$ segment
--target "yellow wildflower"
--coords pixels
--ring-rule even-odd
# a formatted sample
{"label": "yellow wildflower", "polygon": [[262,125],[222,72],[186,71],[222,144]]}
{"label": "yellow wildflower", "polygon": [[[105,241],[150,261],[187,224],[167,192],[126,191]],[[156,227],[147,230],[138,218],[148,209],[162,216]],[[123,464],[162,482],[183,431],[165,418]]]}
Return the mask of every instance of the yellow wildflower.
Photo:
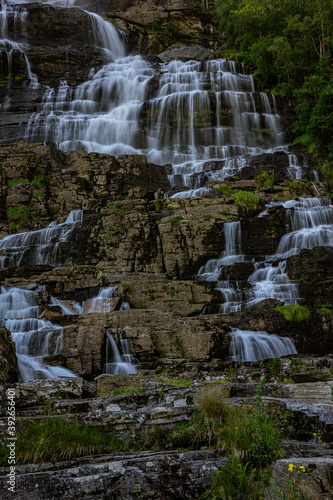
{"label": "yellow wildflower", "polygon": [[295,465],[291,463],[290,465],[289,463],[288,470],[288,471],[293,472],[293,471],[295,467]]}

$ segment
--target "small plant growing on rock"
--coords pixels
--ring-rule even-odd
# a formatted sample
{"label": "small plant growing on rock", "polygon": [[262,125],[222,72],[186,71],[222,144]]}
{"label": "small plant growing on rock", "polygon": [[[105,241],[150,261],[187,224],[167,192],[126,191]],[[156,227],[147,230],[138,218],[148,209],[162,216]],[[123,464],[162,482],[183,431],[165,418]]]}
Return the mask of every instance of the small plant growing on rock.
{"label": "small plant growing on rock", "polygon": [[272,188],[274,184],[274,173],[272,172],[263,172],[259,174],[254,178],[258,187],[268,187]]}
{"label": "small plant growing on rock", "polygon": [[286,486],[283,491],[281,488],[274,488],[273,491],[274,497],[278,500],[309,500],[312,498],[304,490],[304,486],[302,489],[302,475],[306,472],[306,468],[303,466],[296,467],[292,462],[288,466],[288,476],[286,482]]}
{"label": "small plant growing on rock", "polygon": [[228,195],[230,193],[230,189],[228,185],[226,184],[221,184],[218,189],[219,193],[223,195]]}
{"label": "small plant growing on rock", "polygon": [[130,295],[133,291],[133,286],[127,283],[122,283],[122,290],[124,294]]}
{"label": "small plant growing on rock", "polygon": [[310,313],[308,310],[307,306],[301,306],[297,304],[292,304],[283,306],[278,306],[274,309],[279,312],[284,316],[287,321],[294,322],[299,322],[303,321],[308,320]]}
{"label": "small plant growing on rock", "polygon": [[172,224],[177,222],[181,220],[182,220],[183,217],[181,216],[177,216],[173,218],[168,220],[167,223],[172,223]]}
{"label": "small plant growing on rock", "polygon": [[30,214],[30,208],[26,207],[22,205],[17,205],[16,207],[12,207],[8,209],[7,214],[8,219],[12,222],[19,222],[28,219]]}
{"label": "small plant growing on rock", "polygon": [[237,205],[244,207],[248,209],[257,209],[260,203],[261,199],[259,195],[258,194],[247,191],[238,190],[237,192],[230,197],[235,201]]}

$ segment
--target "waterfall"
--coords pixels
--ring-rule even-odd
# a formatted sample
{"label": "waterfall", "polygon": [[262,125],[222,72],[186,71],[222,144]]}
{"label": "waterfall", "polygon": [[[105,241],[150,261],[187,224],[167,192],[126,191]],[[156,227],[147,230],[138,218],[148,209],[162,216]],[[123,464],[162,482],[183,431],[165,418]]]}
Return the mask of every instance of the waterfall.
{"label": "waterfall", "polygon": [[63,331],[61,327],[50,322],[38,318],[39,314],[39,308],[34,299],[33,292],[20,288],[9,288],[1,287],[0,300],[0,324],[12,332],[12,338],[15,344],[18,363],[19,372],[23,382],[39,378],[52,378],[61,376],[70,377],[75,377],[76,375],[64,368],[57,366],[50,366],[43,364],[43,356],[55,355],[60,353],[62,348],[62,339]]}
{"label": "waterfall", "polygon": [[263,332],[244,331],[234,328],[233,327],[231,332],[232,340],[230,350],[230,359],[233,361],[256,361],[268,358],[277,358],[288,355],[297,354],[297,351],[293,343],[289,338],[285,338]]}
{"label": "waterfall", "polygon": [[[150,162],[161,164],[172,164],[171,185],[179,189],[176,197],[204,196],[209,194],[209,189],[205,186],[208,181],[222,181],[230,175],[238,175],[247,164],[249,156],[265,152],[286,151],[290,162],[289,174],[293,175],[296,168],[298,177],[304,176],[307,170],[305,162],[300,166],[298,157],[285,146],[280,116],[277,112],[274,96],[255,91],[253,75],[246,74],[244,65],[222,59],[202,62],[194,61],[175,61],[150,64],[140,56],[126,56],[124,43],[120,34],[112,25],[96,14],[88,13],[94,45],[104,51],[106,64],[96,72],[92,69],[89,80],[73,89],[64,80],[58,89],[47,88],[40,109],[31,116],[26,132],[26,139],[34,141],[54,141],[63,151],[80,150],[105,153],[116,156],[123,154],[144,154]],[[71,0],[48,0],[50,4],[61,7],[72,7],[76,3]],[[16,0],[11,4],[17,9]]]}
{"label": "waterfall", "polygon": [[[333,246],[333,210],[330,199],[326,198],[301,198],[298,200],[290,200],[286,202],[270,204],[270,206],[283,205],[287,210],[287,217],[290,221],[291,229],[287,234],[282,237],[279,243],[276,254],[266,257],[266,262],[257,264],[257,270],[247,279],[252,285],[252,289],[248,292],[246,308],[268,298],[278,299],[287,304],[296,302],[299,297],[297,285],[290,282],[286,272],[287,257],[298,254],[303,249],[311,249],[317,246]],[[272,264],[279,259],[278,265]]]}
{"label": "waterfall", "polygon": [[58,306],[60,309],[62,314],[67,315],[78,315],[82,314],[83,310],[83,304],[81,305],[77,302],[76,301],[72,301],[71,307],[67,307],[63,302],[56,298],[51,295],[50,298],[50,305],[53,306]]}
{"label": "waterfall", "polygon": [[[56,298],[51,295],[50,298],[50,305],[60,307],[61,313],[65,315],[79,315],[87,313],[107,313],[113,310],[114,303],[113,298],[113,294],[118,287],[114,286],[115,287],[101,287],[98,293],[98,295],[92,298],[87,301],[80,304],[74,300],[69,304]],[[122,311],[130,310],[130,306],[128,302],[122,302],[119,310],[124,310]]]}
{"label": "waterfall", "polygon": [[113,303],[112,299],[114,291],[117,289],[117,286],[113,287],[104,287],[100,288],[98,295],[91,300],[89,308],[86,312],[89,313],[106,313],[111,311]]}
{"label": "waterfall", "polygon": [[58,266],[66,264],[69,259],[69,255],[59,256],[61,244],[68,242],[73,231],[76,227],[80,227],[83,221],[83,210],[74,210],[69,215],[64,223],[58,223],[54,221],[46,228],[34,231],[10,235],[0,240],[0,268],[15,267],[22,265],[39,265],[46,264]]}
{"label": "waterfall", "polygon": [[103,369],[103,373],[115,375],[126,374],[136,374],[137,372],[136,368],[132,363],[132,357],[130,353],[128,342],[127,340],[122,338],[122,334],[120,332],[118,335],[123,354],[121,355],[118,348],[116,343],[112,335],[108,331],[106,334],[106,362]]}
{"label": "waterfall", "polygon": [[221,255],[218,259],[210,259],[205,265],[201,267],[198,273],[197,279],[211,281],[217,281],[216,288],[221,294],[223,302],[220,306],[220,313],[235,312],[241,310],[242,302],[242,292],[237,282],[230,279],[222,281],[219,280],[222,266],[229,266],[234,264],[237,262],[243,262],[246,257],[242,254],[241,245],[241,224],[238,220],[237,222],[225,223],[224,226],[225,248]]}

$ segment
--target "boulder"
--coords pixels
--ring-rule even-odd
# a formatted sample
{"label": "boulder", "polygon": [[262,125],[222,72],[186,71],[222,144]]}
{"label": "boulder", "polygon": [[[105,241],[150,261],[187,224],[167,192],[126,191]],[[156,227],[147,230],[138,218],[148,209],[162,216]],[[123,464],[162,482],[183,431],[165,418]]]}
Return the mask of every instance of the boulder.
{"label": "boulder", "polygon": [[296,493],[299,498],[311,498],[317,500],[331,500],[333,493],[332,481],[333,475],[333,457],[315,457],[311,458],[305,457],[300,458],[288,458],[279,460],[274,464],[273,475],[270,481],[270,487],[265,490],[265,500],[275,500],[281,498],[281,494],[286,498],[295,498]]}

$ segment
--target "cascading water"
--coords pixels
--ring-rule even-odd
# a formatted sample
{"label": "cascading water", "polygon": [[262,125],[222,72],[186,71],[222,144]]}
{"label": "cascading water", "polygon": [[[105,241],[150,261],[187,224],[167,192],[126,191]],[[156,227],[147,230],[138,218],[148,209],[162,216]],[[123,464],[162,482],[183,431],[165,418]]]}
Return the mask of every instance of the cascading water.
{"label": "cascading water", "polygon": [[[245,307],[248,307],[268,298],[278,299],[287,304],[296,302],[299,297],[298,292],[297,285],[290,282],[286,272],[286,260],[289,256],[298,254],[303,249],[311,249],[317,246],[333,246],[333,209],[331,205],[331,200],[327,198],[312,198],[304,199],[300,198],[299,200],[290,200],[284,203],[274,203],[269,206],[280,205],[285,206],[291,225],[291,231],[282,237],[278,246],[276,254],[267,257],[265,263],[257,264],[258,269],[247,279],[252,285],[252,289],[248,292],[247,301]],[[272,262],[279,261],[277,265]]]}
{"label": "cascading water", "polygon": [[224,223],[225,251],[223,251],[219,259],[210,259],[205,265],[201,267],[196,279],[210,281],[217,281],[216,289],[222,294],[223,302],[220,306],[220,313],[235,312],[241,310],[242,296],[242,292],[237,282],[233,281],[230,279],[222,281],[219,280],[222,266],[229,266],[234,264],[237,262],[243,262],[246,257],[242,254],[241,245],[241,223],[237,221],[238,222]]}
{"label": "cascading water", "polygon": [[[6,70],[3,76],[8,78],[8,88],[10,88],[12,75],[13,61],[14,58],[18,58],[20,62],[20,66],[23,70],[30,85],[35,88],[39,85],[36,75],[32,73],[30,63],[26,54],[29,45],[9,39],[8,28],[9,19],[13,19],[14,30],[16,34],[22,34],[26,36],[27,29],[26,24],[27,12],[23,5],[17,5],[25,2],[18,2],[11,0],[3,0],[1,4],[0,17],[0,60],[2,71]],[[0,106],[5,109],[9,104],[8,99],[5,104]]]}
{"label": "cascading water", "polygon": [[[48,366],[43,364],[43,356],[59,354],[62,342],[62,328],[47,321],[38,319],[39,309],[35,302],[32,292],[18,288],[8,289],[2,288],[0,298],[0,317],[3,325],[11,331],[13,340],[15,342],[20,374],[23,382],[37,378],[51,378],[61,376],[76,376],[65,368]],[[83,210],[75,210],[70,213],[65,222],[60,224],[53,222],[45,229],[8,236],[0,241],[0,268],[13,267],[24,265],[32,265],[49,264],[56,265],[65,264],[66,258],[59,259],[59,245],[66,242],[75,228],[80,226],[83,220]]]}
{"label": "cascading water", "polygon": [[122,338],[122,334],[118,333],[119,340],[123,354],[121,355],[118,348],[116,343],[112,335],[107,331],[106,338],[106,362],[103,369],[103,373],[115,375],[126,374],[136,374],[137,372],[136,367],[132,363],[133,358],[130,353],[128,342],[127,340]]}
{"label": "cascading water", "polygon": [[111,311],[113,302],[112,301],[114,291],[117,289],[117,286],[113,287],[104,287],[100,288],[98,295],[91,300],[90,306],[86,313],[106,313]]}
{"label": "cascading water", "polygon": [[38,319],[39,313],[39,308],[36,303],[34,297],[33,292],[19,288],[7,288],[1,287],[0,300],[0,323],[11,331],[13,340],[16,346],[16,353],[18,361],[19,372],[23,382],[39,378],[52,378],[61,376],[70,377],[76,377],[71,371],[64,368],[56,366],[48,366],[43,363],[43,356],[59,354],[62,348],[62,337],[63,331],[61,327],[53,324],[49,321]]}
{"label": "cascading water", "polygon": [[[186,186],[187,190],[177,194],[178,198],[209,194],[209,188],[205,187],[206,181],[220,181],[231,175],[238,174],[247,163],[249,156],[267,151],[285,150],[289,156],[290,170],[291,175],[297,170],[301,176],[306,165],[298,166],[298,157],[287,152],[289,148],[282,145],[284,141],[280,118],[277,112],[274,97],[255,91],[253,76],[245,74],[244,65],[224,60],[214,60],[201,63],[196,61],[160,63],[151,64],[139,56],[125,56],[125,49],[121,34],[110,24],[95,14],[88,13],[93,43],[103,51],[107,64],[96,72],[92,71],[90,79],[73,90],[64,80],[58,89],[47,88],[40,111],[31,117],[26,132],[26,138],[32,140],[55,141],[61,150],[81,150],[107,153],[117,156],[121,154],[145,154],[150,162],[161,164],[172,164],[171,184],[176,187]],[[50,5],[62,7],[79,6],[79,1],[65,0],[44,0]],[[18,0],[7,0],[6,5],[15,10],[24,11],[24,7],[17,5]],[[3,13],[4,26],[8,14],[5,6]],[[156,80],[159,86],[155,92]]]}
{"label": "cascading water", "polygon": [[283,338],[276,335],[271,335],[265,332],[244,331],[234,328],[233,327],[231,332],[232,340],[230,350],[230,360],[235,361],[256,361],[269,358],[278,358],[283,356],[297,354],[297,351],[292,341],[288,338]]}
{"label": "cascading water", "polygon": [[0,241],[0,268],[13,267],[29,264],[30,265],[39,265],[43,264],[56,265],[64,265],[69,258],[68,254],[59,258],[59,246],[63,243],[68,241],[71,234],[76,227],[80,227],[83,221],[83,210],[74,210],[69,215],[64,223],[53,222],[46,228],[30,232],[16,234],[7,236]]}
{"label": "cascading water", "polygon": [[[69,304],[56,298],[52,296],[50,298],[50,305],[60,307],[61,313],[65,315],[80,315],[84,313],[107,313],[112,311],[114,306],[113,294],[118,287],[116,286],[114,287],[104,287],[100,288],[97,296],[90,299],[87,303],[87,307],[85,307],[86,302],[79,303],[75,301],[73,301]],[[128,302],[122,302],[119,310],[130,310],[130,306]]]}
{"label": "cascading water", "polygon": [[68,306],[66,306],[63,302],[56,298],[52,296],[50,296],[50,305],[59,307],[63,315],[78,315],[82,314],[83,310],[83,305],[80,305],[78,302],[74,301]]}

